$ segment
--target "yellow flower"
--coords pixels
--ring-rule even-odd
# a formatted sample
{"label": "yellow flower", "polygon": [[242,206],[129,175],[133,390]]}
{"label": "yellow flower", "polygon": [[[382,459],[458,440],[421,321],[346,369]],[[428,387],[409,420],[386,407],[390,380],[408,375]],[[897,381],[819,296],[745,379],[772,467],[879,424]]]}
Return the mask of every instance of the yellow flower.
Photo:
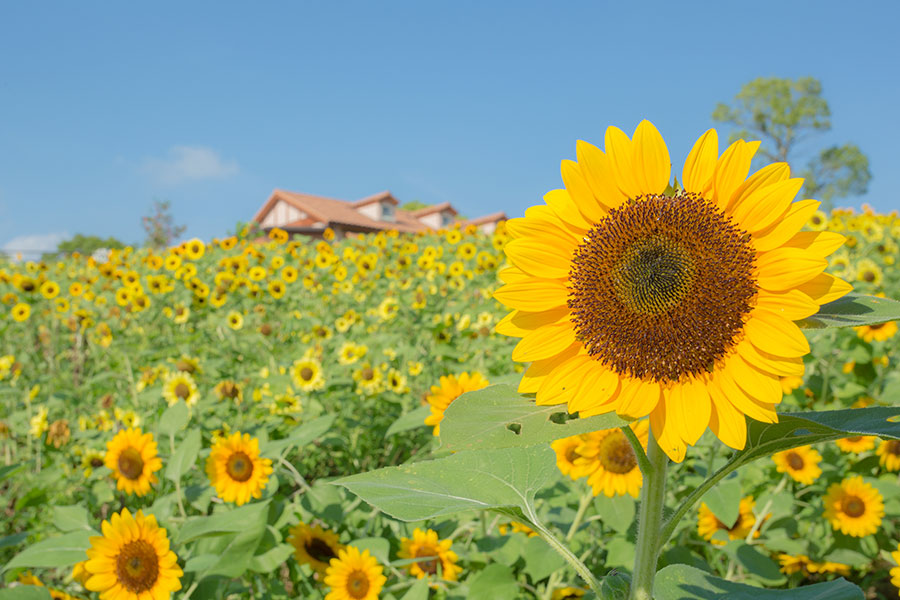
{"label": "yellow flower", "polygon": [[576,600],[584,597],[586,591],[582,589],[569,586],[555,589],[552,594],[551,600]]}
{"label": "yellow flower", "polygon": [[81,457],[81,465],[83,469],[84,476],[88,478],[92,475],[94,469],[104,466],[105,462],[105,454],[96,450],[86,450]]}
{"label": "yellow flower", "polygon": [[203,257],[205,250],[205,244],[201,240],[194,238],[186,243],[184,247],[185,254],[189,260],[198,260]]}
{"label": "yellow flower", "polygon": [[361,554],[356,547],[347,547],[340,550],[337,558],[332,559],[325,575],[324,583],[331,588],[324,600],[373,600],[377,599],[386,580],[382,568],[366,549]]}
{"label": "yellow flower", "polygon": [[791,393],[803,384],[803,381],[802,377],[792,376],[785,376],[780,378],[781,385],[783,394],[787,395]]}
{"label": "yellow flower", "polygon": [[229,327],[234,330],[240,330],[243,326],[243,315],[236,311],[231,311],[227,316],[227,322]]}
{"label": "yellow flower", "polygon": [[456,564],[458,560],[457,554],[451,550],[452,540],[440,540],[436,531],[429,529],[424,531],[416,527],[411,538],[401,538],[401,548],[398,552],[398,557],[402,559],[421,559],[406,565],[410,573],[420,579],[433,575],[439,574],[445,581],[456,581],[462,568]]}
{"label": "yellow flower", "polygon": [[303,391],[308,392],[322,389],[325,385],[325,379],[323,375],[323,370],[320,362],[313,358],[302,358],[294,361],[291,370],[292,379],[295,385]]}
{"label": "yellow flower", "polygon": [[49,426],[48,419],[48,410],[46,406],[42,406],[38,409],[38,413],[31,417],[29,423],[30,425],[29,434],[34,437],[39,437],[48,430]]}
{"label": "yellow flower", "polygon": [[[581,457],[575,460],[576,465],[592,465],[587,483],[592,486],[594,495],[598,495],[602,492],[607,497],[619,496],[628,494],[637,499],[642,483],[642,476],[632,447],[622,430],[617,428],[602,431],[588,436],[587,440],[576,450]],[[645,448],[648,442],[649,424],[645,419],[631,424],[632,429]]]}
{"label": "yellow flower", "polygon": [[222,400],[227,398],[232,400],[239,405],[243,399],[242,387],[237,383],[231,380],[227,380],[221,382],[215,386],[214,391],[218,398]]}
{"label": "yellow flower", "polygon": [[875,436],[855,436],[836,440],[836,444],[842,452],[853,453],[858,454],[870,450],[875,447]]}
{"label": "yellow flower", "polygon": [[856,271],[856,277],[858,281],[864,282],[876,286],[880,286],[883,281],[883,273],[880,267],[872,260],[867,258],[863,258],[858,263]]}
{"label": "yellow flower", "polygon": [[[900,566],[899,566],[895,566],[890,570],[890,574],[892,578],[891,581],[894,586],[900,588]],[[897,551],[891,553],[893,560],[899,565],[900,565],[900,545],[899,543]]]}
{"label": "yellow flower", "polygon": [[117,489],[129,494],[140,496],[146,495],[151,490],[151,485],[159,482],[155,472],[162,468],[162,463],[157,453],[157,445],[150,432],[143,434],[140,428],[136,429],[129,428],[118,432],[114,438],[107,443],[107,451],[104,459],[106,465],[113,473],[117,481]]}
{"label": "yellow flower", "polygon": [[513,521],[507,524],[502,524],[498,525],[498,530],[501,535],[506,535],[508,529],[510,534],[519,533],[523,533],[528,537],[535,537],[539,534],[528,526],[519,522]]}
{"label": "yellow flower", "polygon": [[372,366],[370,362],[364,362],[353,374],[353,379],[357,382],[356,393],[363,395],[375,395],[383,391],[384,379],[384,374],[380,368]]}
{"label": "yellow flower", "polygon": [[823,472],[818,465],[822,459],[818,451],[807,445],[776,453],[772,457],[778,472],[789,474],[794,480],[806,485],[812,484]]}
{"label": "yellow flower", "polygon": [[[718,529],[726,532],[730,540],[743,539],[747,537],[755,524],[756,518],[753,511],[755,503],[751,495],[740,500],[739,515],[735,524],[730,527],[719,521],[705,503],[701,503],[698,513],[698,534],[715,545],[725,545],[725,541],[713,539],[713,535]],[[758,528],[753,537],[759,537]]]}
{"label": "yellow flower", "polygon": [[434,426],[433,435],[438,436],[440,432],[440,425],[447,407],[457,398],[464,393],[481,389],[488,386],[490,382],[477,372],[470,373],[465,372],[458,375],[450,375],[440,377],[438,386],[431,386],[431,392],[426,398],[431,408],[431,414],[423,421],[427,425]]}
{"label": "yellow flower", "polygon": [[299,565],[309,564],[313,570],[323,574],[328,567],[330,560],[337,557],[340,550],[345,547],[340,543],[336,533],[324,529],[317,525],[311,526],[301,522],[289,530],[288,542],[295,547],[294,556]]}
{"label": "yellow flower", "polygon": [[841,483],[835,483],[830,486],[823,500],[825,508],[824,517],[831,522],[833,528],[853,537],[863,537],[876,533],[884,515],[884,509],[882,495],[873,486],[864,482],[861,475],[844,479]]}
{"label": "yellow flower", "polygon": [[180,577],[183,573],[177,562],[177,557],[171,549],[166,530],[160,527],[153,515],[146,516],[139,510],[134,516],[125,508],[119,513],[114,513],[110,519],[102,523],[103,536],[90,537],[91,547],[86,550],[88,559],[84,567],[90,576],[85,583],[86,589],[100,593],[100,600],[167,600],[173,591],[181,589]]}
{"label": "yellow flower", "polygon": [[31,308],[29,304],[19,302],[11,310],[11,315],[13,319],[17,322],[22,322],[26,321],[29,317],[31,313]]}
{"label": "yellow flower", "polygon": [[266,458],[260,458],[258,439],[238,431],[226,438],[222,438],[214,444],[206,463],[206,471],[212,485],[216,490],[218,496],[227,502],[234,502],[239,506],[248,502],[252,498],[259,498],[272,471],[271,460]]}
{"label": "yellow flower", "polygon": [[900,470],[900,440],[881,440],[875,454],[879,455],[879,464],[889,471],[895,472]]}
{"label": "yellow flower", "polygon": [[803,356],[809,352],[808,342],[795,322],[816,313],[820,305],[845,295],[852,287],[825,272],[826,256],[843,245],[844,237],[836,233],[799,231],[820,204],[813,200],[793,201],[804,180],[791,177],[787,163],[772,164],[747,177],[759,142],[736,141],[719,157],[717,133],[710,129],[694,145],[681,176],[684,190],[670,191],[670,157],[663,139],[651,122],[640,122],[632,139],[614,126],[606,131],[606,152],[584,142],[577,143],[577,161],[562,161],[564,188],[545,194],[546,205],[528,208],[525,218],[506,221],[511,240],[503,249],[512,265],[499,273],[504,284],[493,296],[512,310],[495,328],[499,333],[522,338],[512,353],[514,360],[531,364],[518,388],[521,393],[535,393],[537,405],[568,404],[568,411],[583,416],[614,412],[631,420],[649,416],[653,434],[670,458],[679,462],[708,426],[723,443],[739,450],[746,445],[746,416],[764,422],[776,422],[775,405],[782,400],[781,376],[803,374]]}
{"label": "yellow flower", "polygon": [[898,328],[896,321],[891,321],[884,323],[855,327],[858,337],[869,343],[876,341],[885,341],[897,334]]}
{"label": "yellow flower", "polygon": [[56,282],[47,280],[43,283],[40,288],[41,294],[47,299],[52,299],[59,295],[60,291],[60,286]]}
{"label": "yellow flower", "polygon": [[189,406],[196,404],[200,397],[199,391],[193,378],[188,372],[182,372],[178,371],[167,376],[164,384],[162,393],[169,406],[176,404],[179,400],[183,400]]}
{"label": "yellow flower", "polygon": [[595,462],[585,462],[581,465],[576,465],[575,461],[582,456],[576,451],[584,442],[590,434],[566,437],[552,442],[551,446],[554,450],[556,454],[556,464],[561,473],[569,476],[575,480],[590,473],[590,469],[595,467]]}

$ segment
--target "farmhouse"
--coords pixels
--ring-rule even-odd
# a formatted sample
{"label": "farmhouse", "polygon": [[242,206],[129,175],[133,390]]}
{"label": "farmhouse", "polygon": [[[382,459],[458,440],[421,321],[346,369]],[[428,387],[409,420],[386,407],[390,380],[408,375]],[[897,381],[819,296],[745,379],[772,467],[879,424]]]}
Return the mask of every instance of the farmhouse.
{"label": "farmhouse", "polygon": [[448,227],[458,223],[462,226],[473,225],[487,233],[493,232],[499,222],[507,219],[503,211],[468,220],[459,219],[456,209],[447,202],[411,211],[398,209],[399,203],[390,192],[386,191],[354,201],[347,201],[276,189],[255,215],[254,219],[266,232],[276,227],[288,232],[320,237],[326,228],[331,228],[337,237],[342,237],[349,233],[366,233],[389,230],[411,233]]}

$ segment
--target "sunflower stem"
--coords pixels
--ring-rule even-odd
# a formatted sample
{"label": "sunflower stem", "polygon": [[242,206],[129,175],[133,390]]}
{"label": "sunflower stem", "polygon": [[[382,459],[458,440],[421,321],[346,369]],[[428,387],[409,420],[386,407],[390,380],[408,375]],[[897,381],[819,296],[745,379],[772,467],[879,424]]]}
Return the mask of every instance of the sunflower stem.
{"label": "sunflower stem", "polygon": [[652,592],[661,540],[659,536],[663,512],[665,496],[666,474],[668,459],[660,447],[651,431],[648,437],[648,447],[646,472],[642,468],[643,478],[635,559],[630,596],[630,600],[652,600]]}
{"label": "sunflower stem", "polygon": [[555,550],[569,563],[580,577],[586,582],[597,597],[600,598],[600,589],[601,583],[581,560],[561,541],[548,529],[539,521],[533,511],[529,511],[528,518],[534,530]]}
{"label": "sunflower stem", "polygon": [[651,471],[652,467],[647,455],[644,450],[643,446],[629,425],[621,428],[624,434],[631,445],[637,460],[639,468],[644,478],[648,477],[648,473]]}

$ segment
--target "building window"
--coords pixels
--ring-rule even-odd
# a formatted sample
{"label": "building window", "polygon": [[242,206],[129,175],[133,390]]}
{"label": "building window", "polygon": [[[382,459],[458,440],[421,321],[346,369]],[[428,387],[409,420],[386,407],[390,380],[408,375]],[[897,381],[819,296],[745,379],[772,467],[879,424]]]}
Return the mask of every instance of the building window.
{"label": "building window", "polygon": [[381,219],[385,221],[395,221],[395,215],[394,206],[389,203],[385,202],[381,204],[382,211],[381,212]]}
{"label": "building window", "polygon": [[453,223],[453,215],[449,211],[445,211],[441,213],[441,227],[446,227]]}

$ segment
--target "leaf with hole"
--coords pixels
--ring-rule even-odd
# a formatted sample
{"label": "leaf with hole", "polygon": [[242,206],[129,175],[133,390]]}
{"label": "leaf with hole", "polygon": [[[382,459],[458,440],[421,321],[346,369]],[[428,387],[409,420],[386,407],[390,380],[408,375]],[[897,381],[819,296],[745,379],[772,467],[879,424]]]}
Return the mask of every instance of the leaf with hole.
{"label": "leaf with hole", "polygon": [[841,578],[823,583],[819,583],[788,590],[770,590],[724,580],[698,569],[685,565],[677,564],[668,566],[657,572],[653,592],[656,600],[748,600],[865,600],[861,589]]}
{"label": "leaf with hole", "polygon": [[441,449],[455,451],[474,449],[521,447],[549,443],[557,439],[594,431],[625,426],[628,422],[611,413],[585,418],[570,418],[564,405],[538,406],[533,400],[518,393],[513,386],[506,385],[494,385],[464,394],[451,403],[445,411],[441,426]]}

